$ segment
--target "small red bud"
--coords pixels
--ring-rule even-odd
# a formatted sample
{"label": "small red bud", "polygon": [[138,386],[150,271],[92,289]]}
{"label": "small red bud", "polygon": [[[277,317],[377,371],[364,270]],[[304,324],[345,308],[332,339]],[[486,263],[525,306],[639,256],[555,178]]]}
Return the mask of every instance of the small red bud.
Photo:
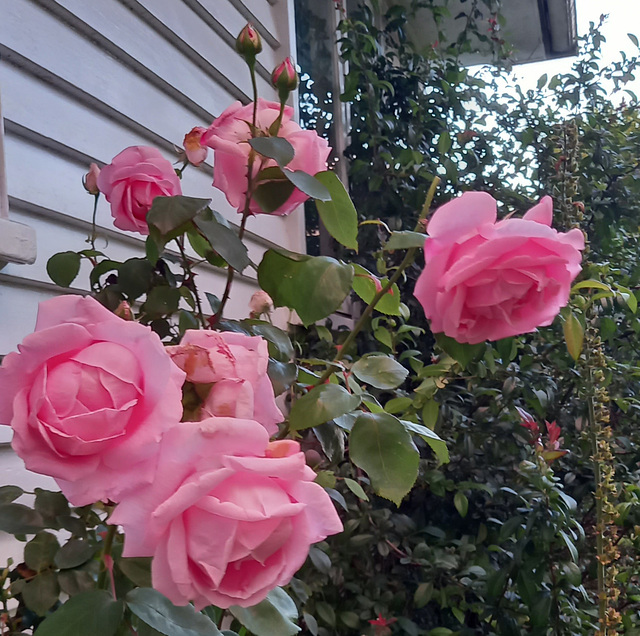
{"label": "small red bud", "polygon": [[276,67],[272,73],[272,85],[280,91],[285,91],[290,92],[296,89],[298,85],[298,76],[293,63],[290,57],[287,57],[280,65]]}
{"label": "small red bud", "polygon": [[261,38],[258,32],[252,24],[248,23],[241,31],[236,40],[236,49],[239,54],[244,57],[246,61],[251,61],[255,60],[256,55],[262,51],[262,43]]}

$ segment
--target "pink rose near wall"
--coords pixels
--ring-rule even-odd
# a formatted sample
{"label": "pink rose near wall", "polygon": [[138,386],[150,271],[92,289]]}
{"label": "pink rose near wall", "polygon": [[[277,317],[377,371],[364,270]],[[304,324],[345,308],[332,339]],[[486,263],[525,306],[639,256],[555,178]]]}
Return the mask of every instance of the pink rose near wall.
{"label": "pink rose near wall", "polygon": [[581,270],[581,252],[584,248],[584,236],[578,228],[562,234],[551,227],[553,205],[550,197],[545,197],[519,220],[512,218],[497,222],[497,202],[486,192],[468,192],[437,209],[427,226],[428,237],[424,246],[425,267],[416,284],[414,294],[422,305],[434,333],[442,333],[460,342],[473,344],[488,340],[496,340],[533,331],[538,327],[550,325],[562,307],[567,304],[572,282]]}
{"label": "pink rose near wall", "polygon": [[111,213],[114,219],[114,225],[123,230],[137,232],[144,235],[149,233],[146,218],[154,199],[159,196],[172,196],[181,194],[180,181],[171,163],[156,149],[143,146],[133,146],[121,151],[110,163],[101,170],[97,178],[97,187],[111,205]]}
{"label": "pink rose near wall", "polygon": [[[242,214],[245,207],[245,199],[248,187],[247,168],[251,147],[248,143],[252,136],[250,125],[253,113],[253,105],[242,106],[239,102],[235,102],[220,115],[202,136],[201,143],[212,148],[214,152],[214,178],[213,185],[224,193],[229,203]],[[287,140],[295,150],[295,156],[286,168],[292,171],[301,170],[311,175],[326,170],[330,148],[326,139],[319,137],[315,131],[301,129],[297,123],[292,121],[293,109],[286,105],[283,112],[282,121],[278,136]],[[264,136],[278,118],[280,107],[279,103],[258,99],[256,115],[256,126]],[[295,187],[288,199],[272,214],[279,215],[287,215],[303,202],[307,200],[308,196]],[[274,160],[258,157],[252,167],[254,178],[262,170],[278,166]],[[265,213],[253,198],[249,207],[251,214]]]}
{"label": "pink rose near wall", "polygon": [[185,423],[166,434],[161,445],[158,465],[163,477],[139,489],[128,499],[122,500],[111,520],[123,526],[126,535],[124,556],[153,556],[152,576],[154,587],[180,606],[193,600],[197,610],[211,604],[224,608],[234,605],[245,607],[257,604],[276,586],[288,583],[306,559],[310,545],[342,530],[342,525],[331,501],[322,487],[313,482],[317,475],[307,465],[297,442],[286,440],[269,443],[267,431],[253,420],[213,417],[197,423]]}
{"label": "pink rose near wall", "polygon": [[29,470],[54,477],[68,500],[79,507],[102,500],[118,501],[122,492],[152,479],[155,470],[156,446],[165,430],[179,422],[182,412],[181,395],[184,373],[173,364],[158,336],[145,326],[120,319],[91,297],[61,296],[40,304],[35,333],[27,336],[16,352],[6,356],[0,369],[0,423],[12,426],[14,433],[12,445]]}

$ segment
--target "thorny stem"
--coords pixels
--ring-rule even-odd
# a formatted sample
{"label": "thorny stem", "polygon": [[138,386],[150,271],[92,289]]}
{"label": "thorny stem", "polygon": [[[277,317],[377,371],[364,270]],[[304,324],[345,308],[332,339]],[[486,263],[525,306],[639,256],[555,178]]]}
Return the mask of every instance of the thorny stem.
{"label": "thorny stem", "polygon": [[[253,166],[255,159],[255,154],[252,149],[249,155],[247,175],[247,191],[245,197],[245,204],[238,235],[240,241],[243,238],[248,218],[251,214],[250,207],[251,201],[253,194]],[[222,318],[224,308],[229,298],[235,274],[235,270],[228,264],[227,280],[219,308],[210,320],[210,325],[213,326]],[[252,133],[252,138],[255,134],[257,118],[257,107],[258,95],[255,68],[255,60],[248,62],[251,79],[253,94]]]}
{"label": "thorny stem", "polygon": [[98,589],[107,589],[108,585],[107,575],[108,573],[108,569],[104,560],[104,556],[110,556],[114,538],[118,527],[114,525],[109,525],[102,552],[103,565],[98,578]]}
{"label": "thorny stem", "polygon": [[207,324],[203,312],[200,299],[198,293],[194,280],[194,274],[184,248],[182,237],[175,239],[181,255],[183,265],[189,285],[188,288],[192,291],[195,298],[196,306],[200,322],[203,328],[207,329]]}
{"label": "thorny stem", "polygon": [[[356,324],[329,366],[313,385],[323,384],[332,374],[335,370],[335,364],[341,360],[348,351],[349,347],[355,340],[359,333],[368,321],[377,304],[382,298],[400,278],[408,266],[413,263],[418,248],[409,248],[403,260],[394,273],[380,290],[375,295],[371,301],[367,306]],[[415,231],[420,231],[428,214],[437,188],[440,182],[439,178],[435,177],[430,187],[423,207],[416,225]]]}
{"label": "thorny stem", "polygon": [[[96,221],[98,202],[100,196],[100,192],[94,195],[94,205],[93,209],[92,218],[91,234],[89,240],[92,250],[96,251],[95,242],[97,237],[96,228]],[[91,256],[89,260],[90,260],[94,267],[97,263],[94,256]]]}

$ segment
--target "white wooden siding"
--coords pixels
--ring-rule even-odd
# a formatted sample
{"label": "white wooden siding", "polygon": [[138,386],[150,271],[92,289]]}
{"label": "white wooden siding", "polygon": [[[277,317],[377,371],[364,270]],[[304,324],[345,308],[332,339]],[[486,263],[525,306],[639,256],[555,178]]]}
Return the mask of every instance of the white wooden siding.
{"label": "white wooden siding", "polygon": [[[38,255],[34,265],[8,265],[0,271],[0,354],[6,354],[34,328],[37,303],[66,291],[51,284],[46,273],[47,258],[59,251],[84,249],[90,230],[93,198],[85,193],[80,180],[92,160],[103,165],[128,145],[156,146],[169,160],[175,160],[175,146],[180,147],[184,134],[197,125],[206,126],[236,99],[248,103],[251,88],[247,69],[233,48],[236,35],[248,20],[253,22],[263,36],[264,50],[257,67],[259,93],[267,99],[277,99],[268,79],[272,68],[293,51],[292,0],[0,0],[0,76],[6,132],[5,141],[10,220],[32,226],[36,234]],[[301,209],[288,217],[258,217],[248,220],[248,243],[251,259],[258,263],[264,251],[274,245],[304,251],[304,217]],[[139,235],[121,232],[112,226],[108,205],[102,198],[97,213],[99,244],[115,260],[142,255],[145,244]],[[185,195],[212,198],[214,207],[236,225],[240,217],[212,185],[212,158],[199,169],[188,168],[182,183]],[[0,485],[13,482],[34,485],[52,482],[26,476],[7,445],[10,430],[0,426]],[[249,268],[236,279],[227,313],[231,317],[247,317],[249,299],[256,289],[255,272]],[[199,269],[199,289],[222,295],[226,272],[207,266]],[[73,291],[86,290],[86,271],[75,281]],[[276,320],[285,323],[289,314],[280,309]],[[0,563],[6,545],[0,539]]]}

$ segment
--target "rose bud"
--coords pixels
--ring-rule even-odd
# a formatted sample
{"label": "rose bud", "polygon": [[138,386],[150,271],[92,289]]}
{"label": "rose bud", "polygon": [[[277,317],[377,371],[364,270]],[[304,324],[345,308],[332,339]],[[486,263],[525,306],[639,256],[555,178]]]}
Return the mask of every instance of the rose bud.
{"label": "rose bud", "polygon": [[126,301],[121,301],[120,303],[114,312],[117,316],[127,321],[133,321],[134,319],[133,313],[130,304]]}
{"label": "rose bud", "polygon": [[97,180],[100,173],[100,169],[95,163],[91,163],[89,169],[88,173],[83,176],[83,185],[87,192],[93,195],[98,195],[100,192],[97,185]]}
{"label": "rose bud", "polygon": [[273,301],[269,295],[261,289],[252,295],[249,305],[252,317],[258,317],[263,314],[268,313],[273,309]]}
{"label": "rose bud", "polygon": [[194,127],[190,132],[186,134],[183,141],[183,145],[188,161],[194,166],[198,166],[206,160],[208,152],[208,147],[202,146],[200,141],[203,134],[206,130],[206,128],[200,127]]}
{"label": "rose bud", "polygon": [[272,84],[279,92],[282,97],[284,93],[287,97],[289,93],[297,88],[298,84],[298,75],[290,57],[288,57],[278,66],[273,70],[271,78]]}
{"label": "rose bud", "polygon": [[262,42],[259,34],[252,24],[248,23],[241,31],[236,40],[236,51],[248,62],[254,61],[257,54],[262,51]]}

